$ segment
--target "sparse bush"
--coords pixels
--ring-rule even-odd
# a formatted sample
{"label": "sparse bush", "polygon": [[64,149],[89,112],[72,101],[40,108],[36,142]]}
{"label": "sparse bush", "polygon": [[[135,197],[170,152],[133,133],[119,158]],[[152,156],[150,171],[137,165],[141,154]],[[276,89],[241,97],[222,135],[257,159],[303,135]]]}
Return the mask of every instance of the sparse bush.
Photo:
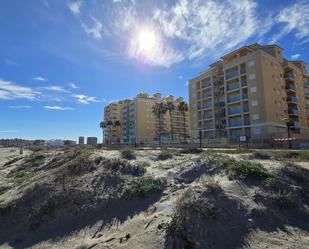
{"label": "sparse bush", "polygon": [[166,180],[162,178],[155,178],[151,176],[142,176],[144,177],[139,177],[135,179],[132,183],[132,186],[129,191],[132,193],[137,194],[141,196],[144,196],[148,194],[158,194],[162,193],[166,182]]}
{"label": "sparse bush", "polygon": [[146,161],[137,161],[136,164],[137,165],[145,168],[150,167],[150,163]]}
{"label": "sparse bush", "polygon": [[267,153],[271,155],[274,159],[282,161],[309,161],[309,151],[301,150],[303,151],[268,151]]}
{"label": "sparse bush", "polygon": [[136,156],[133,150],[129,148],[125,148],[127,149],[123,149],[121,152],[121,157],[124,159],[131,160],[136,159]]}
{"label": "sparse bush", "polygon": [[253,158],[257,159],[266,160],[273,158],[270,156],[272,155],[266,154],[268,153],[258,152],[254,152],[253,154]]}
{"label": "sparse bush", "polygon": [[274,176],[264,168],[261,164],[243,160],[239,160],[229,159],[224,162],[224,164],[227,168],[228,178],[231,180],[236,179],[245,180],[248,178],[263,179],[274,178]]}
{"label": "sparse bush", "polygon": [[104,159],[102,162],[102,166],[103,164],[104,168],[111,170],[115,172],[119,172],[123,174],[130,174],[134,176],[140,176],[145,174],[146,170],[146,169],[144,166],[140,165],[135,165],[125,160],[118,158],[112,158],[110,159]]}
{"label": "sparse bush", "polygon": [[74,159],[66,163],[67,173],[70,175],[80,175],[93,171],[95,168],[94,162],[90,159],[90,155],[87,153],[82,153],[78,155],[74,158]]}
{"label": "sparse bush", "polygon": [[158,160],[165,160],[170,159],[174,156],[173,155],[170,151],[166,150],[162,150],[158,156],[158,158],[157,156]]}
{"label": "sparse bush", "polygon": [[294,202],[292,193],[286,190],[279,190],[278,194],[275,196],[274,197],[276,201],[277,205],[285,208],[289,208],[293,206],[294,206],[295,203]]}
{"label": "sparse bush", "polygon": [[15,176],[13,180],[14,183],[20,184],[26,181],[31,179],[32,178],[36,175],[34,172],[28,172],[20,171],[22,172],[18,172]]}
{"label": "sparse bush", "polygon": [[214,192],[222,189],[219,181],[216,181],[212,179],[205,179],[202,184],[203,184],[203,186],[210,190],[212,192]]}
{"label": "sparse bush", "polygon": [[186,148],[181,150],[180,153],[185,154],[198,154],[203,152],[203,150],[199,148],[195,148],[189,147],[191,148]]}

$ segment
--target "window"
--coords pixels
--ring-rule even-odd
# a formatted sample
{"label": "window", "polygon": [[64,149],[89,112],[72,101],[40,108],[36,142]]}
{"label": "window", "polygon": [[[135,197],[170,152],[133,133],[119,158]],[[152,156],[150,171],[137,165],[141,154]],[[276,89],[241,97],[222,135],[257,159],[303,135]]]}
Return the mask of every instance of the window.
{"label": "window", "polygon": [[258,135],[261,134],[261,129],[259,128],[252,128],[252,132],[254,135]]}
{"label": "window", "polygon": [[256,73],[253,73],[249,74],[249,79],[252,80],[256,78]]}
{"label": "window", "polygon": [[254,86],[255,87],[251,87],[250,90],[251,93],[255,93],[257,90],[258,89]]}
{"label": "window", "polygon": [[253,114],[252,116],[252,120],[259,120],[259,114]]}
{"label": "window", "polygon": [[254,107],[258,105],[258,101],[257,100],[253,100],[251,103],[252,106]]}
{"label": "window", "polygon": [[253,60],[248,62],[248,66],[251,67],[255,66],[255,61]]}

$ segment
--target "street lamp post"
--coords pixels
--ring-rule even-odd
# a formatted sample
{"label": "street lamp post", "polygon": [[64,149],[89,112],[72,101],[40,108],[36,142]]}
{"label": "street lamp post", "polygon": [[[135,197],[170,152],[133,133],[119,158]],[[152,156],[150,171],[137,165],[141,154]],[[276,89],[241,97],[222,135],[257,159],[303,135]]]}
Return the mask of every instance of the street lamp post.
{"label": "street lamp post", "polygon": [[199,138],[200,148],[202,148],[202,129],[200,129],[199,132]]}
{"label": "street lamp post", "polygon": [[288,118],[281,118],[281,120],[285,121],[287,127],[288,141],[288,148],[290,149],[292,148],[291,137],[290,128],[291,124],[291,120]]}

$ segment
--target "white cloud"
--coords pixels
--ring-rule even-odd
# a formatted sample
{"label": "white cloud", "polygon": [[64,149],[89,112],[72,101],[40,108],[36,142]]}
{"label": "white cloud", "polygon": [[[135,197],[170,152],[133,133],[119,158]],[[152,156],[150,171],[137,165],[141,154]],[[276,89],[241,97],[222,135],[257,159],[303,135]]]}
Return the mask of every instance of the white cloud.
{"label": "white cloud", "polygon": [[37,76],[33,78],[34,80],[41,81],[47,81],[47,79],[41,76]]}
{"label": "white cloud", "polygon": [[31,107],[32,106],[24,105],[17,105],[13,106],[9,106],[9,108],[14,109],[30,109]]}
{"label": "white cloud", "polygon": [[0,133],[16,133],[19,131],[15,130],[0,130]]}
{"label": "white cloud", "polygon": [[286,7],[279,12],[275,19],[275,22],[284,24],[283,25],[280,31],[271,38],[273,43],[292,32],[295,32],[295,37],[300,40],[309,41],[309,1],[298,1],[296,3]]}
{"label": "white cloud", "polygon": [[6,59],[5,61],[4,59],[5,64],[12,66],[14,66],[18,65],[18,62],[11,60]]}
{"label": "white cloud", "polygon": [[76,1],[74,2],[70,2],[69,1],[68,6],[70,10],[73,14],[78,15],[80,14],[80,8],[82,4],[82,1]]}
{"label": "white cloud", "polygon": [[52,110],[66,111],[70,110],[74,110],[74,108],[70,107],[55,106],[44,106],[45,109]]}
{"label": "white cloud", "polygon": [[21,86],[9,81],[7,81],[0,79],[0,99],[8,99],[6,100],[13,99],[23,99],[34,100],[37,96],[41,94],[40,92],[37,92],[32,89],[28,87]]}
{"label": "white cloud", "polygon": [[76,84],[71,82],[70,84],[69,82],[69,86],[73,89],[78,89],[79,88]]}
{"label": "white cloud", "polygon": [[291,60],[296,60],[302,56],[299,54],[294,54],[291,56]]}
{"label": "white cloud", "polygon": [[179,75],[178,77],[181,81],[183,78],[183,76]]}
{"label": "white cloud", "polygon": [[43,87],[41,88],[47,90],[51,91],[60,92],[68,93],[70,92],[63,87],[64,86],[58,86],[54,85],[52,86]]}
{"label": "white cloud", "polygon": [[102,36],[101,34],[103,26],[101,22],[97,19],[91,16],[93,23],[92,25],[87,25],[86,23],[82,22],[81,23],[82,27],[87,34],[92,36],[94,39],[99,40],[103,37]]}
{"label": "white cloud", "polygon": [[92,103],[99,102],[96,98],[97,97],[92,97],[80,94],[71,95],[77,99],[78,103],[84,104],[88,104]]}

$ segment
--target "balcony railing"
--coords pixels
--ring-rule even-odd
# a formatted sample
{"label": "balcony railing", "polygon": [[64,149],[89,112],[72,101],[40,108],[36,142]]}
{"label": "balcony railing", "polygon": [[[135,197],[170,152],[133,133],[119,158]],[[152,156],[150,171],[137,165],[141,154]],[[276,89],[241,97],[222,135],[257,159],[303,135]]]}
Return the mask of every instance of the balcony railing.
{"label": "balcony railing", "polygon": [[212,93],[210,91],[209,93],[203,94],[203,97],[204,99],[212,96]]}
{"label": "balcony railing", "polygon": [[202,86],[202,88],[207,88],[211,86],[211,83],[203,83]]}
{"label": "balcony railing", "polygon": [[242,82],[241,83],[241,87],[246,87],[248,85],[246,81]]}
{"label": "balcony railing", "polygon": [[290,84],[286,86],[286,89],[290,91],[296,91],[296,89],[295,85]]}
{"label": "balcony railing", "polygon": [[228,97],[228,103],[236,102],[240,101],[240,95],[234,95],[236,96]]}
{"label": "balcony railing", "polygon": [[212,125],[208,125],[203,127],[207,130],[215,129],[214,128],[214,126]]}
{"label": "balcony railing", "polygon": [[300,122],[298,121],[293,121],[291,122],[292,126],[297,127],[298,127],[300,126]]}
{"label": "balcony railing", "polygon": [[240,69],[240,73],[243,74],[247,73],[246,72],[246,68],[245,67],[241,67]]}
{"label": "balcony railing", "polygon": [[243,101],[244,100],[248,99],[248,94],[247,93],[243,93],[242,96]]}
{"label": "balcony railing", "polygon": [[229,123],[229,127],[239,127],[243,126],[243,122],[241,121],[233,121]]}
{"label": "balcony railing", "polygon": [[213,114],[208,114],[203,116],[204,120],[211,119],[213,119]]}
{"label": "balcony railing", "polygon": [[309,97],[309,92],[305,92],[305,97]]}
{"label": "balcony railing", "polygon": [[249,107],[243,107],[243,112],[245,113],[249,112]]}
{"label": "balcony railing", "polygon": [[238,82],[230,84],[227,85],[227,90],[229,91],[240,88],[240,83]]}
{"label": "balcony railing", "polygon": [[241,114],[241,109],[237,108],[233,109],[229,109],[228,112],[229,115],[234,115]]}
{"label": "balcony railing", "polygon": [[306,102],[306,106],[309,107],[309,102]]}
{"label": "balcony railing", "polygon": [[298,115],[299,114],[299,110],[297,109],[290,109],[288,112],[289,114],[294,115]]}
{"label": "balcony railing", "polygon": [[287,73],[283,76],[286,78],[295,79],[295,77],[294,73],[290,72],[288,73]]}
{"label": "balcony railing", "polygon": [[291,96],[287,97],[287,102],[297,103],[298,100],[296,96]]}
{"label": "balcony railing", "polygon": [[308,87],[309,87],[309,81],[305,81],[307,82],[304,82],[304,85]]}
{"label": "balcony railing", "polygon": [[227,73],[226,74],[226,80],[229,80],[230,79],[238,76],[238,71],[232,71]]}
{"label": "balcony railing", "polygon": [[203,105],[203,109],[209,109],[213,107],[212,103],[207,103],[209,104],[205,104]]}

